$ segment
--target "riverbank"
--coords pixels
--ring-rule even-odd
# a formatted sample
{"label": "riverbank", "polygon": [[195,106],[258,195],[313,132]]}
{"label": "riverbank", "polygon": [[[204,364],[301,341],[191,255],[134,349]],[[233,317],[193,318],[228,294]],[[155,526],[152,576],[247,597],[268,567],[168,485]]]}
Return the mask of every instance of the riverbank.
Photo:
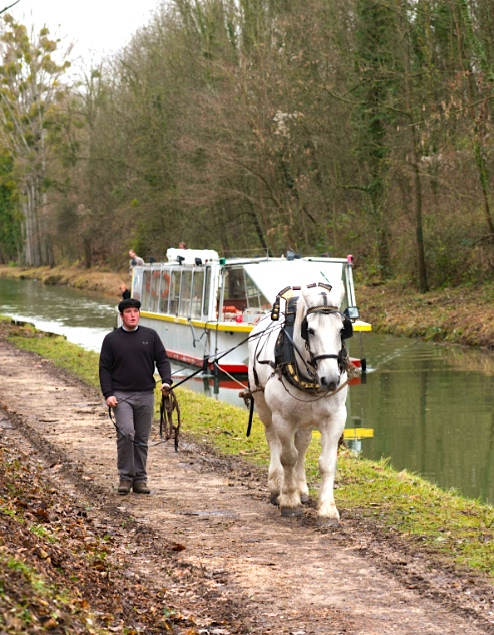
{"label": "riverbank", "polygon": [[130,277],[126,271],[117,272],[94,268],[88,269],[76,266],[66,267],[68,266],[28,268],[0,265],[0,278],[24,279],[37,280],[46,285],[63,285],[82,290],[93,292],[110,297],[120,297],[120,284],[130,285]]}
{"label": "riverbank", "polygon": [[[357,301],[363,319],[373,324],[373,331],[420,338],[430,341],[443,342],[490,349],[494,348],[494,283],[443,289],[420,294],[409,286],[395,282],[383,284],[368,284],[364,281],[359,281],[357,275],[356,286]],[[97,269],[84,269],[80,267],[43,267],[31,269],[15,267],[0,266],[0,277],[36,279],[46,284],[60,284],[95,292],[114,298],[120,297],[119,285],[129,282],[127,271],[114,272]]]}

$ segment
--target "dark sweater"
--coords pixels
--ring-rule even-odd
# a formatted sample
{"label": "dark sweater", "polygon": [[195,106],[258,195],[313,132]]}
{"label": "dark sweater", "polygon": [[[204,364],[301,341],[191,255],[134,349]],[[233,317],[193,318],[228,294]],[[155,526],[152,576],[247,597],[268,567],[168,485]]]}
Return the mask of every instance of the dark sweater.
{"label": "dark sweater", "polygon": [[99,364],[99,374],[101,389],[105,398],[114,395],[115,390],[126,391],[147,391],[155,389],[154,371],[156,367],[164,383],[172,384],[170,363],[166,351],[160,338],[156,331],[148,327],[140,326],[134,332],[125,331],[120,327],[105,336],[101,350]]}

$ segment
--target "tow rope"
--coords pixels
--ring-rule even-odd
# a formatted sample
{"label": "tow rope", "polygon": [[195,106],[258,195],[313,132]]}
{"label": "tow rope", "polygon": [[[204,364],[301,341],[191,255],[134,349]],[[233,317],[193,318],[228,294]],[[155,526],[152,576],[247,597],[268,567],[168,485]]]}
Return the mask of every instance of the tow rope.
{"label": "tow rope", "polygon": [[[162,393],[162,397],[160,407],[160,436],[162,443],[172,438],[174,439],[174,443],[175,451],[178,452],[178,440],[181,420],[180,417],[180,410],[177,398],[173,390],[170,390],[166,395]],[[177,424],[174,426],[172,417],[174,409],[177,414]]]}
{"label": "tow rope", "polygon": [[[147,448],[162,444],[172,438],[174,438],[175,451],[178,452],[178,440],[180,428],[180,410],[176,396],[172,388],[167,395],[162,395],[160,407],[160,441],[150,446],[147,444],[136,441],[126,434],[121,431],[112,415],[112,407],[108,407],[109,417],[118,433],[131,442],[142,447]],[[206,371],[209,365],[216,364],[223,357],[243,344],[252,337],[249,335],[237,345],[217,355],[212,359],[208,356],[204,356],[202,366],[173,386],[174,389],[198,374]],[[172,416],[175,410],[177,414],[177,425],[173,424]],[[250,421],[252,422],[254,405],[252,399]]]}
{"label": "tow rope", "polygon": [[[112,414],[113,407],[108,407],[108,413],[110,419],[118,433],[126,439],[134,444],[147,449],[147,448],[162,444],[172,438],[174,439],[174,443],[175,451],[178,452],[178,439],[181,421],[180,416],[180,410],[176,396],[173,390],[170,390],[167,395],[162,394],[160,406],[160,441],[151,445],[134,440],[130,435],[124,433],[118,426]],[[175,426],[173,423],[173,413],[175,410],[177,414],[177,422]]]}

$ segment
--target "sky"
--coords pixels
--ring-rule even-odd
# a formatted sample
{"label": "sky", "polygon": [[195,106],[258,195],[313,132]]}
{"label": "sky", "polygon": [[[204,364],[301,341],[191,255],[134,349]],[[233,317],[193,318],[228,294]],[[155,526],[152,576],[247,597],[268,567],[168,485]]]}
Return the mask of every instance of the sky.
{"label": "sky", "polygon": [[[118,50],[126,44],[138,28],[148,23],[153,12],[160,3],[160,0],[22,0],[8,10],[15,20],[29,28],[34,25],[37,31],[46,24],[52,37],[56,37],[62,40],[60,48],[65,50],[71,42],[75,45],[71,55],[71,60],[79,57],[88,62],[95,61]],[[16,0],[0,0],[0,10],[12,4]]]}

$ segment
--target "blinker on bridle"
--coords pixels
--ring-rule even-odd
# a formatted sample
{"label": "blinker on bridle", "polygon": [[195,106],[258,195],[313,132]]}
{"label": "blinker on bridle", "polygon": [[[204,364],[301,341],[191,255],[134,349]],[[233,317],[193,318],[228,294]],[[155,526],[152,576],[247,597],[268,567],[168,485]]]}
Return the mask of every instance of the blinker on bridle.
{"label": "blinker on bridle", "polygon": [[[317,366],[317,361],[324,359],[337,359],[339,368],[341,373],[345,369],[347,360],[347,352],[343,341],[353,336],[353,325],[350,319],[344,314],[339,311],[338,307],[327,304],[327,293],[322,291],[323,304],[319,306],[308,308],[301,325],[301,337],[306,341],[306,348],[310,357],[310,365],[315,369]],[[307,316],[313,313],[336,314],[341,316],[343,324],[343,328],[341,333],[342,347],[338,354],[323,354],[315,356],[310,349],[309,340],[309,332]],[[288,286],[278,293],[271,313],[271,319],[275,321],[279,320],[280,310],[280,301],[282,297],[288,305],[290,299],[294,298],[294,291],[298,291],[302,288],[299,286]],[[329,291],[333,290],[331,285],[319,282],[306,285],[308,288],[321,287]]]}

